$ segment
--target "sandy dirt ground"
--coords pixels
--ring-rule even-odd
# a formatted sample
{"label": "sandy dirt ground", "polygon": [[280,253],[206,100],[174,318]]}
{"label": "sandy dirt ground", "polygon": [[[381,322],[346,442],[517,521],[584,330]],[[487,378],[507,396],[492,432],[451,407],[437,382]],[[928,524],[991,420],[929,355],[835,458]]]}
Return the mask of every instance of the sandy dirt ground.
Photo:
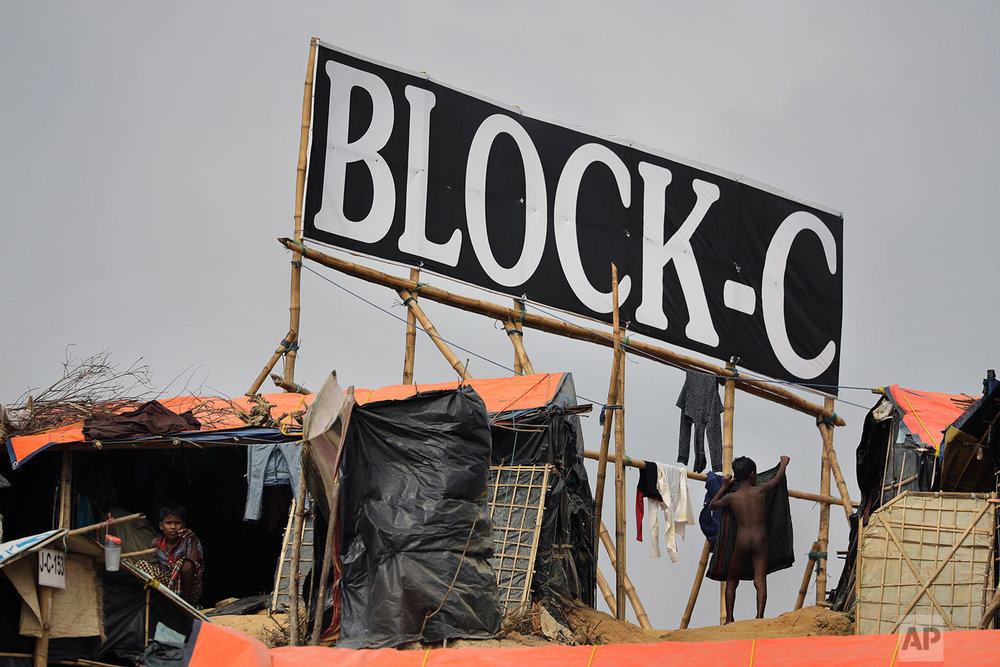
{"label": "sandy dirt ground", "polygon": [[[812,606],[767,619],[738,621],[726,626],[714,626],[681,630],[644,630],[631,623],[618,621],[609,614],[585,607],[574,607],[555,611],[545,624],[541,620],[538,608],[528,613],[518,623],[506,624],[501,638],[487,640],[460,640],[448,642],[449,647],[471,646],[484,647],[538,646],[552,643],[585,644],[651,643],[673,641],[691,642],[829,635],[846,636],[854,633],[853,623],[843,614]],[[212,617],[213,622],[242,631],[272,645],[287,633],[287,614],[260,614]],[[415,643],[402,648],[425,648],[421,644]]]}

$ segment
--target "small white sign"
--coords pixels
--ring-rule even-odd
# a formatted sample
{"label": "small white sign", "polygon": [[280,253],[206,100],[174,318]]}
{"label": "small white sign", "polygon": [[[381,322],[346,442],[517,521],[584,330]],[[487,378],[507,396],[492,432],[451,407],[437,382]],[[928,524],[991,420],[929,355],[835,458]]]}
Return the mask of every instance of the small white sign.
{"label": "small white sign", "polygon": [[65,553],[53,550],[41,549],[38,552],[39,561],[38,580],[39,585],[65,589]]}

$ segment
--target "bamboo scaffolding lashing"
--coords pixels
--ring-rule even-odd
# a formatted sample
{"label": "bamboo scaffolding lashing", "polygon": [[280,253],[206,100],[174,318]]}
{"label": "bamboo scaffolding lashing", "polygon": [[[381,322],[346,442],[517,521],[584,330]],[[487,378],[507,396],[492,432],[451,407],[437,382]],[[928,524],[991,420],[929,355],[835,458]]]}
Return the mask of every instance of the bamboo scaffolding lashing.
{"label": "bamboo scaffolding lashing", "polygon": [[[603,332],[576,324],[504,307],[487,301],[457,295],[423,283],[419,292],[422,298],[503,321],[507,318],[519,319],[524,327],[613,348],[615,344],[614,338]],[[349,275],[397,290],[415,291],[418,286],[416,282],[337,258],[304,246],[288,237],[277,240],[294,252],[300,252],[306,258]],[[798,396],[785,388],[764,381],[739,376],[734,379],[737,389],[816,417],[832,417],[833,413]],[[724,377],[734,377],[734,373],[716,365],[641,341],[630,341],[628,347],[643,356],[688,370],[696,370]],[[834,422],[837,427],[847,425],[841,417],[837,415]]]}
{"label": "bamboo scaffolding lashing", "polygon": [[[617,609],[616,617],[620,620],[625,620],[625,597],[628,592],[626,568],[627,557],[626,550],[626,521],[625,517],[626,507],[624,466],[615,466],[615,488],[616,530],[615,548],[616,554],[615,564],[617,591],[616,595]],[[614,416],[616,459],[621,460],[625,455],[625,357],[622,346],[624,334],[620,326],[617,271],[612,263],[613,284],[613,305],[615,312],[614,323],[615,327],[614,334],[617,342],[615,357],[619,366],[617,377],[616,403],[619,407]]]}
{"label": "bamboo scaffolding lashing", "polygon": [[256,395],[263,383],[279,359],[285,354],[289,352],[297,339],[297,333],[293,330],[289,330],[271,357],[257,377],[245,395],[250,396]]}
{"label": "bamboo scaffolding lashing", "polygon": [[[628,600],[631,604],[641,627],[645,629],[653,629],[648,616],[640,600],[636,589],[625,571],[623,569],[624,591]],[[617,572],[617,562],[615,553],[616,549],[616,545],[612,543],[610,536],[605,525],[602,522],[599,526],[600,539],[609,557],[612,567],[615,567]],[[614,607],[609,604],[609,609],[617,609],[617,602]]]}

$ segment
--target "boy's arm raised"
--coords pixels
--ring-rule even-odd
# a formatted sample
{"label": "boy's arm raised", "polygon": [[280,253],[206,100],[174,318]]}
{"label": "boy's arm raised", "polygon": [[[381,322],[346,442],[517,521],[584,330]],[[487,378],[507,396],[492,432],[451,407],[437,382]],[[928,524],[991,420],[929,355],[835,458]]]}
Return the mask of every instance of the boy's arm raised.
{"label": "boy's arm raised", "polygon": [[724,476],[722,485],[709,504],[709,509],[713,511],[721,509],[729,504],[729,497],[724,495],[732,484],[733,482],[732,474]]}
{"label": "boy's arm raised", "polygon": [[770,480],[762,485],[760,486],[763,490],[768,491],[777,485],[781,480],[785,478],[785,470],[790,460],[791,459],[787,456],[782,455],[780,459],[778,470],[774,477]]}

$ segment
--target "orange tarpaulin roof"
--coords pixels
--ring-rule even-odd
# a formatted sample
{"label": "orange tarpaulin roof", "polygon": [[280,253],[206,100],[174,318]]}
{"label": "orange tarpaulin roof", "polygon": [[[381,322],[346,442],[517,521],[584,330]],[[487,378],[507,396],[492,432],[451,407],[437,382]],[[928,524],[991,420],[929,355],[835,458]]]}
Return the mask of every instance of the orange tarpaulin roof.
{"label": "orange tarpaulin roof", "polygon": [[992,630],[929,632],[895,635],[819,636],[709,642],[666,642],[646,644],[621,644],[495,648],[466,647],[454,649],[402,650],[393,649],[357,650],[316,647],[286,647],[267,650],[261,642],[232,629],[196,621],[196,641],[187,667],[233,667],[251,665],[258,667],[316,667],[333,664],[348,667],[463,667],[467,665],[502,667],[530,664],[535,667],[644,667],[663,664],[698,667],[709,664],[720,666],[789,667],[839,665],[953,665],[992,664],[996,657],[997,632]]}
{"label": "orange tarpaulin roof", "polygon": [[[197,407],[210,411],[213,415],[211,424],[202,426],[198,432],[207,432],[241,428],[247,427],[233,411],[225,408],[235,408],[248,413],[252,405],[248,398],[243,396],[232,399],[209,397],[182,396],[170,398],[158,399],[163,406],[179,414]],[[85,441],[83,434],[83,421],[36,434],[10,438],[8,444],[12,465],[16,466],[32,455],[52,445],[80,443]],[[306,406],[312,401],[313,396],[287,393],[262,394],[263,399],[276,406],[272,410],[272,416],[277,417],[284,413],[290,413]]]}
{"label": "orange tarpaulin roof", "polygon": [[937,450],[942,439],[944,430],[964,412],[972,399],[966,396],[906,389],[894,384],[885,388],[897,407],[904,413],[903,420],[908,429],[925,445]]}
{"label": "orange tarpaulin roof", "polygon": [[[487,379],[475,379],[466,381],[483,399],[486,405],[487,412],[491,414],[507,410],[526,409],[540,407],[549,403],[555,396],[562,384],[565,373],[537,373],[532,375]],[[433,384],[395,385],[372,390],[366,389],[355,389],[355,397],[358,403],[362,404],[385,400],[398,400],[412,396],[418,392],[453,389],[458,388],[459,382],[452,382]]]}
{"label": "orange tarpaulin roof", "polygon": [[[466,381],[483,399],[488,413],[495,413],[507,410],[535,408],[548,404],[560,389],[565,377],[565,373],[539,373],[533,375],[488,379],[478,379]],[[213,415],[211,424],[203,425],[199,432],[209,432],[245,428],[246,424],[228,407],[248,412],[253,405],[246,396],[229,399],[209,397],[184,396],[160,399],[160,403],[177,414],[198,407],[200,412],[207,411]],[[33,435],[12,437],[8,442],[11,464],[15,467],[33,455],[52,445],[85,443],[82,421]],[[459,381],[433,384],[395,385],[372,390],[360,389],[355,391],[356,401],[361,404],[385,400],[397,400],[409,397],[421,392],[457,388]],[[262,394],[263,399],[276,406],[270,410],[274,418],[309,406],[314,396],[291,393]]]}

